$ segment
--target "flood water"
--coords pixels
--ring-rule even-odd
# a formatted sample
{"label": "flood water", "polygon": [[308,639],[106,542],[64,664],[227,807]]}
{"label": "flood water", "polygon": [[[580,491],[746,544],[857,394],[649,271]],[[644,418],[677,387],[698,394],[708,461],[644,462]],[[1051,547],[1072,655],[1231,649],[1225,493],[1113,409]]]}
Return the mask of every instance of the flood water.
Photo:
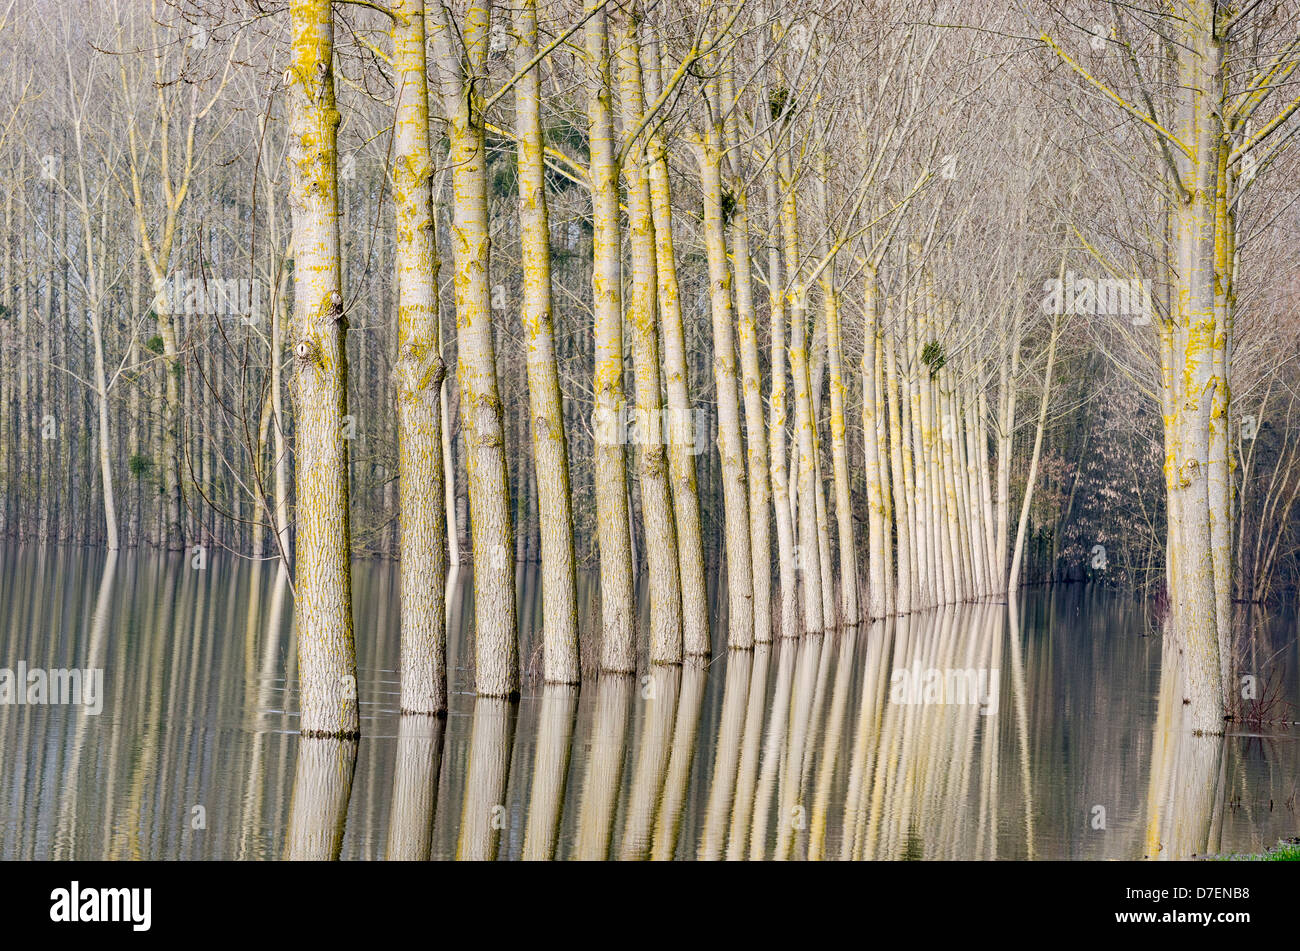
{"label": "flood water", "polygon": [[[397,568],[389,562],[357,562],[354,577],[361,743],[298,739],[291,596],[274,568],[214,554],[201,571],[182,556],[0,547],[0,669],[102,669],[101,713],[90,714],[88,704],[0,703],[0,859],[263,859],[332,853],[341,831],[340,857],[659,858],[1092,859],[1179,858],[1206,849],[1225,852],[1256,852],[1299,832],[1297,728],[1283,722],[1236,726],[1223,738],[1196,737],[1177,727],[1177,701],[1159,713],[1161,643],[1139,601],[1103,589],[1075,586],[1026,590],[1015,605],[967,605],[728,655],[719,625],[712,663],[642,670],[636,677],[589,677],[579,690],[528,684],[519,703],[474,698],[468,574],[454,579],[448,636],[451,707],[447,720],[398,716]],[[1270,721],[1294,720],[1299,681],[1295,617],[1288,613],[1256,626],[1243,661],[1272,703]],[[540,584],[532,567],[520,571],[521,657],[535,671]],[[584,637],[590,640],[595,579],[583,578]]]}

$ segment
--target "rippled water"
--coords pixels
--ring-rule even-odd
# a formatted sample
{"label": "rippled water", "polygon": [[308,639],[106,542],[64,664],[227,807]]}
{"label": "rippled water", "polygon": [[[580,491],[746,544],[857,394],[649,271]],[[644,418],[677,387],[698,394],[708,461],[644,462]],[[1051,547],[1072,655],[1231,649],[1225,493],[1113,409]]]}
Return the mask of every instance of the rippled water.
{"label": "rippled water", "polygon": [[[728,655],[720,628],[711,664],[641,670],[637,677],[590,676],[580,690],[528,686],[520,703],[474,699],[468,575],[454,580],[449,635],[451,710],[445,721],[398,716],[397,570],[389,563],[358,562],[354,576],[362,739],[358,744],[297,738],[291,596],[275,569],[216,555],[199,571],[182,557],[0,547],[0,668],[102,668],[103,710],[97,717],[74,705],[0,705],[0,858],[260,858],[333,853],[349,858],[417,857],[1018,859],[1179,857],[1201,851],[1256,851],[1297,832],[1297,728],[1283,723],[1237,728],[1224,738],[1195,737],[1178,728],[1176,697],[1159,714],[1160,641],[1137,601],[1081,586],[1027,590],[1018,605],[969,605]],[[1242,667],[1258,676],[1258,693],[1295,706],[1300,682],[1293,615],[1256,624]],[[520,569],[522,655],[537,667],[533,627],[541,620],[537,572]],[[927,703],[924,685],[927,671],[971,671],[974,695]],[[596,587],[583,579],[584,635],[590,641]],[[1269,719],[1296,719],[1274,702]]]}

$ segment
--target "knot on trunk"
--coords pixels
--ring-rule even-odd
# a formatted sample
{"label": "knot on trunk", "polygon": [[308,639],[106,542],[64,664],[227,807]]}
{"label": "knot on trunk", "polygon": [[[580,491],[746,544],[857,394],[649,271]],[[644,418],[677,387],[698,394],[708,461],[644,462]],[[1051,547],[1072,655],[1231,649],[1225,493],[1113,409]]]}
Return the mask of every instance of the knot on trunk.
{"label": "knot on trunk", "polygon": [[341,294],[337,291],[332,291],[329,297],[328,306],[328,312],[334,322],[341,325],[346,328],[346,321]]}
{"label": "knot on trunk", "polygon": [[400,394],[412,398],[427,391],[435,391],[441,385],[446,373],[446,365],[437,351],[432,348],[409,343],[403,346],[398,362],[394,367],[394,379]]}
{"label": "knot on trunk", "polygon": [[302,338],[295,347],[295,354],[300,364],[304,366],[319,367],[322,361],[322,354],[318,344],[313,338]]}

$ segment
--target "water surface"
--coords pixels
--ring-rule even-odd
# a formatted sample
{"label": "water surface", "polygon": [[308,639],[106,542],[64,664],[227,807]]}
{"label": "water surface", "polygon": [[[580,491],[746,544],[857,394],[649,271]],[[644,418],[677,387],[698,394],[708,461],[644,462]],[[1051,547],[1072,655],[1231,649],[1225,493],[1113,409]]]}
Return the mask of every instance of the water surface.
{"label": "water surface", "polygon": [[[449,635],[450,712],[445,720],[399,716],[397,568],[389,562],[357,562],[354,577],[362,737],[359,744],[298,739],[291,595],[275,568],[216,555],[200,570],[180,556],[0,546],[0,667],[103,669],[103,710],[97,717],[74,705],[0,705],[0,857],[7,859],[266,859],[338,851],[341,857],[626,858],[1125,859],[1216,851],[1257,851],[1298,832],[1296,729],[1285,724],[1237,725],[1223,738],[1194,737],[1177,727],[1177,702],[1159,712],[1161,643],[1140,603],[1105,589],[1079,586],[1026,590],[1016,605],[970,604],[728,655],[722,618],[715,627],[715,658],[708,664],[642,669],[636,677],[590,676],[579,690],[529,684],[520,703],[476,699],[472,692],[472,620],[467,573],[452,584]],[[1289,615],[1257,624],[1244,650],[1277,719],[1294,719],[1298,683],[1295,620]],[[522,657],[535,675],[540,586],[535,568],[519,570]],[[970,696],[907,694],[931,672],[970,672]],[[586,576],[580,591],[584,640],[591,642],[596,583]]]}

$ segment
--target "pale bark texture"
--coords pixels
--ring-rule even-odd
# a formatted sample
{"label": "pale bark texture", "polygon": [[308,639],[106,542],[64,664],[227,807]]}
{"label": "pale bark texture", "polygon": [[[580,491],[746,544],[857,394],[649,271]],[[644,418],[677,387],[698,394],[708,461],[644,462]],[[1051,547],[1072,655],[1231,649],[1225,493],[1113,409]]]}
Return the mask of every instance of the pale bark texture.
{"label": "pale bark texture", "polygon": [[[569,685],[580,681],[575,562],[570,494],[569,462],[555,348],[552,313],[550,235],[546,199],[539,68],[533,67],[516,84],[516,126],[520,140],[518,148],[519,192],[523,277],[522,320],[525,332],[531,430],[535,465],[542,566],[544,682]],[[519,42],[515,60],[520,70],[530,62],[537,48],[536,0],[524,0],[515,12],[515,32]]]}
{"label": "pale bark texture", "polygon": [[424,0],[402,0],[393,29],[394,62],[398,78],[393,170],[398,296],[398,363],[394,370],[397,402],[401,619],[401,712],[433,715],[445,712],[447,703],[445,610],[446,542],[444,516],[441,418],[439,392],[445,370],[438,347],[438,261],[431,186],[433,171],[430,153]]}
{"label": "pale bark texture", "polygon": [[291,9],[293,37],[288,94],[291,127],[290,190],[294,229],[295,341],[297,398],[296,465],[298,551],[295,566],[295,618],[299,659],[301,729],[304,736],[350,737],[359,735],[355,650],[353,640],[347,445],[342,433],[347,407],[346,317],[340,285],[336,133],[340,115],[335,107],[333,75],[333,24],[330,0],[294,0]]}
{"label": "pale bark texture", "polygon": [[[790,500],[792,487],[786,462],[787,388],[786,354],[786,302],[781,280],[783,271],[779,236],[769,234],[768,274],[771,351],[770,361],[771,385],[769,402],[770,468],[772,494],[777,530],[779,577],[781,589],[780,638],[797,638],[798,558]],[[779,212],[777,176],[774,169],[768,180],[768,217],[775,219]]]}
{"label": "pale bark texture", "polygon": [[618,179],[613,130],[613,93],[610,64],[607,12],[600,0],[588,0],[584,40],[589,68],[594,73],[587,104],[593,213],[593,285],[595,352],[593,430],[595,434],[594,465],[601,586],[601,667],[610,672],[629,673],[636,671],[636,612],[625,453],[622,426],[624,409],[622,308]]}
{"label": "pale bark texture", "polygon": [[[636,422],[642,519],[645,529],[646,564],[649,577],[650,623],[649,654],[652,663],[680,663],[683,655],[681,581],[677,552],[675,518],[669,486],[668,460],[663,438],[654,231],[644,146],[634,141],[628,149],[622,170],[626,182],[633,282],[626,315],[632,333],[636,391]],[[622,117],[626,134],[637,128],[645,111],[636,20],[629,17],[621,31],[618,53]]]}
{"label": "pale bark texture", "polygon": [[722,471],[728,593],[728,647],[747,649],[754,644],[754,615],[750,528],[744,446],[742,440],[737,365],[734,342],[731,273],[728,267],[723,205],[721,135],[716,123],[710,123],[698,148],[704,204],[704,225],[713,332],[713,367],[718,417],[718,448]]}
{"label": "pale bark texture", "polygon": [[[694,418],[689,396],[687,360],[678,284],[667,151],[661,134],[647,133],[647,166],[653,214],[659,319],[662,335],[667,418],[668,452],[681,581],[684,653],[688,656],[704,656],[711,652],[704,558],[695,459]],[[648,46],[649,65],[644,69],[646,98],[656,99],[662,90],[656,43]]]}
{"label": "pale bark texture", "polygon": [[[484,117],[485,68],[490,28],[491,0],[471,0],[459,25],[448,22],[445,7],[434,37],[441,67],[444,105],[447,110],[454,197],[452,225],[459,384],[462,433],[466,447],[474,580],[475,636],[475,687],[481,697],[508,697],[518,693],[520,684],[515,592],[515,557],[502,405],[498,386],[489,271],[490,244]],[[453,47],[457,37],[464,48],[462,57]]]}

